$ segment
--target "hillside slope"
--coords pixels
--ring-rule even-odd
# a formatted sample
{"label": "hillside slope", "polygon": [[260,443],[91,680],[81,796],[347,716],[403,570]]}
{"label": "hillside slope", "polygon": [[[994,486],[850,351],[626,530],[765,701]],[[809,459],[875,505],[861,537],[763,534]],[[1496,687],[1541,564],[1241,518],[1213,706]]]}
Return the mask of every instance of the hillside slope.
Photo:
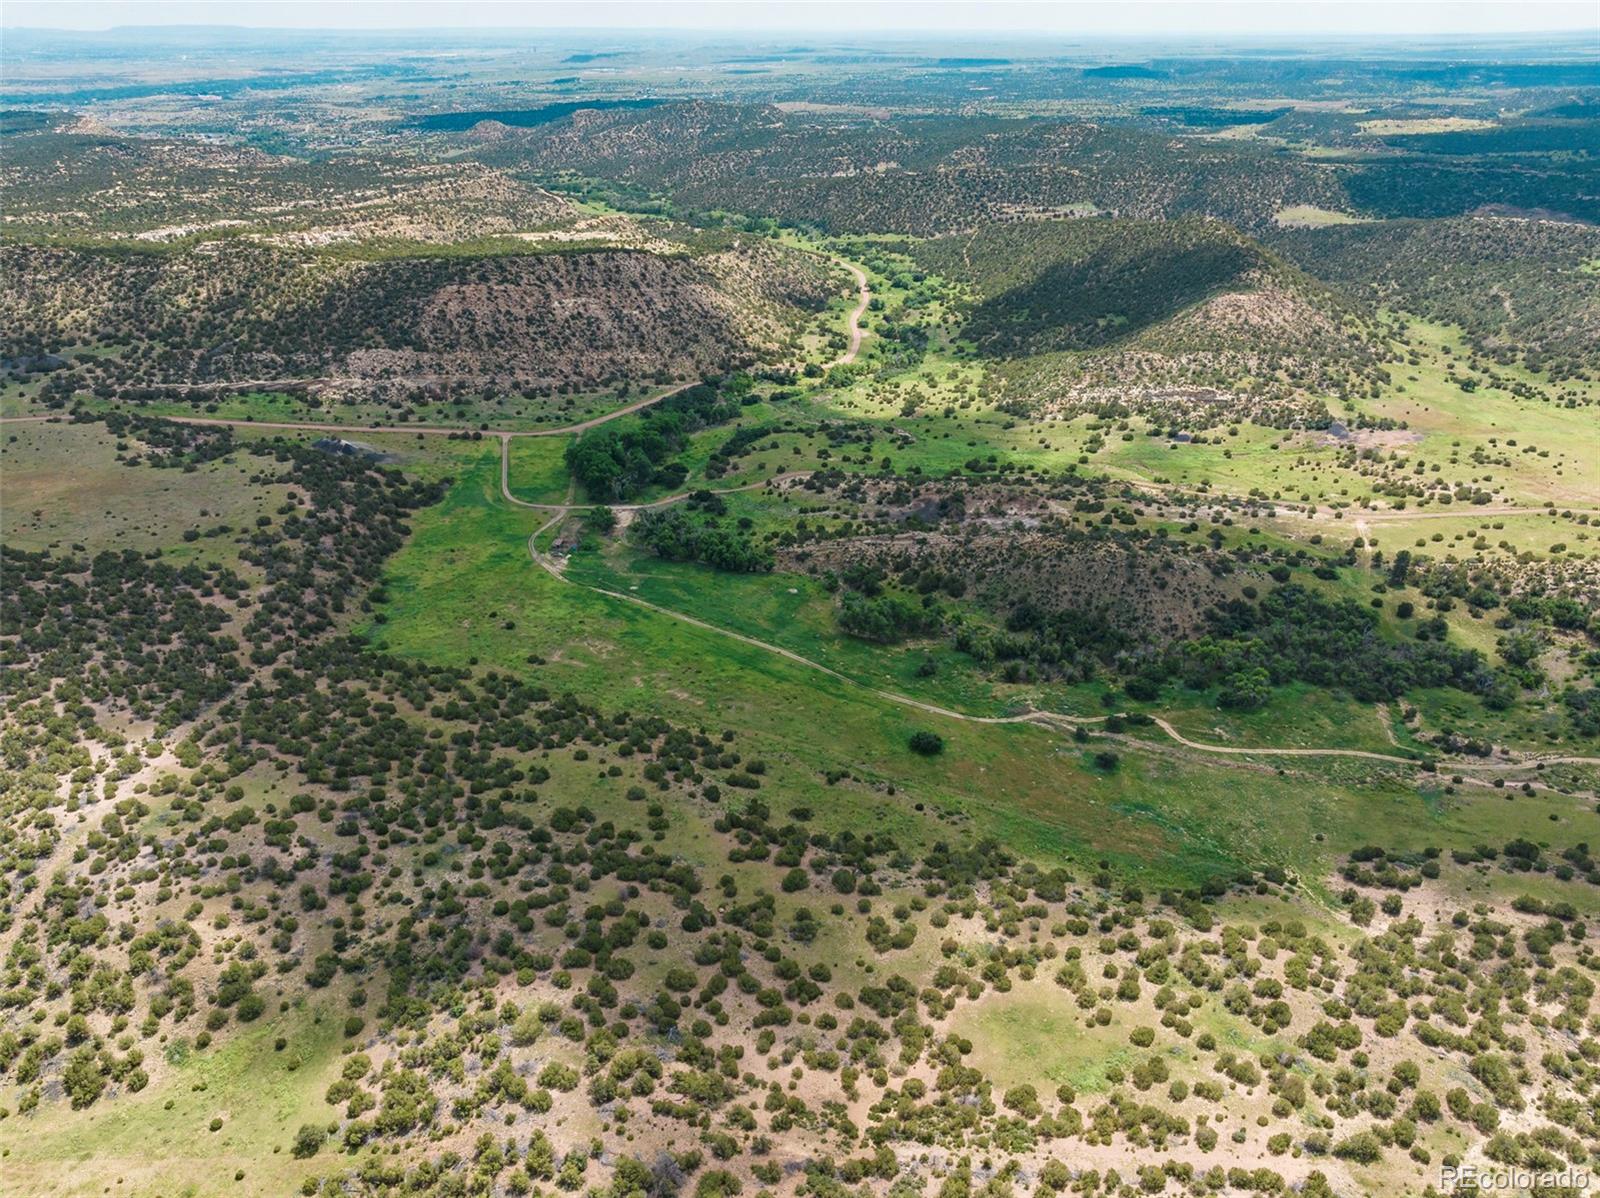
{"label": "hillside slope", "polygon": [[1505,363],[1520,358],[1532,367],[1549,370],[1553,381],[1600,367],[1600,229],[1578,223],[1493,217],[1478,217],[1436,221],[1392,221],[1283,232],[1271,244],[1312,273],[1365,297],[1463,328],[1475,346]]}
{"label": "hillside slope", "polygon": [[938,238],[917,248],[917,260],[929,270],[962,281],[970,290],[966,330],[994,366],[1011,406],[1027,411],[1106,406],[1174,415],[1180,420],[1260,419],[1268,423],[1327,423],[1321,397],[1363,391],[1381,376],[1380,353],[1353,305],[1252,240],[1220,222],[1200,220],[1169,222],[1082,219],[993,226],[967,237]]}
{"label": "hillside slope", "polygon": [[266,153],[257,148],[195,137],[132,136],[110,129],[92,117],[78,118],[69,113],[20,113],[5,132],[6,154],[0,177],[6,196],[8,231],[46,236],[93,235],[160,243],[210,230],[248,228],[314,244],[373,238],[392,238],[436,244],[539,227],[573,216],[568,202],[539,188],[473,162],[430,162],[366,151],[310,160]]}
{"label": "hillside slope", "polygon": [[15,358],[92,345],[137,347],[79,365],[84,383],[124,388],[327,376],[356,391],[440,390],[491,385],[542,394],[558,390],[592,390],[632,379],[671,379],[719,372],[781,354],[793,324],[844,289],[816,260],[755,239],[722,238],[696,253],[664,254],[624,250],[356,261],[232,241],[164,253],[9,246],[0,252],[6,283],[0,301],[6,327],[0,357]]}
{"label": "hillside slope", "polygon": [[735,106],[698,102],[635,110],[585,111],[538,129],[506,135],[476,154],[496,168],[545,176],[562,172],[619,180],[670,193],[682,207],[768,213],[781,220],[817,225],[831,232],[894,231],[927,236],[971,228],[980,222],[1046,214],[1081,205],[1143,219],[1207,214],[1247,226],[1265,226],[1279,207],[1303,202],[1340,206],[1338,183],[1328,170],[1247,146],[1191,143],[1092,123],[944,117],[895,120],[825,119],[766,106]]}

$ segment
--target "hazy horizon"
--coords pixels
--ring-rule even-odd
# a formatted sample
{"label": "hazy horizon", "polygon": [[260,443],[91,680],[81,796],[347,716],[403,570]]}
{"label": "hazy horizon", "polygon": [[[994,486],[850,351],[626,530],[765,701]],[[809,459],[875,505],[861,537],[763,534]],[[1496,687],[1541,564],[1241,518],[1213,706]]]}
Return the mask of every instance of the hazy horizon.
{"label": "hazy horizon", "polygon": [[221,6],[201,0],[162,3],[155,0],[11,0],[0,20],[7,30],[98,33],[169,28],[303,32],[504,32],[579,34],[660,33],[747,35],[867,36],[908,39],[979,35],[993,38],[1021,35],[1166,41],[1221,37],[1272,40],[1305,36],[1386,39],[1596,35],[1596,50],[1600,53],[1600,6],[1556,0],[1519,4],[1409,1],[1391,4],[1314,2],[1293,6],[1246,2],[1216,4],[1161,0],[1118,5],[936,2],[916,5],[877,0],[851,4],[727,3],[705,0],[647,3],[610,0],[584,5],[511,4],[480,0],[452,6],[445,22],[437,5],[406,0],[389,3],[349,0],[334,3],[260,2]]}

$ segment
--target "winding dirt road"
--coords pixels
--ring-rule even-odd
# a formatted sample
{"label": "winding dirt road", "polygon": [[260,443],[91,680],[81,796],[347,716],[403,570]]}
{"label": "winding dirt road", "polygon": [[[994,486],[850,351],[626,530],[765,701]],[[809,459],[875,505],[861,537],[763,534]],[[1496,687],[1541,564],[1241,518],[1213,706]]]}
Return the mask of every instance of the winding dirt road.
{"label": "winding dirt road", "polygon": [[[512,438],[572,436],[647,408],[696,385],[691,381],[648,396],[601,415],[560,427],[531,430],[486,430],[434,425],[362,425],[259,421],[213,417],[166,416],[162,418],[185,424],[351,434],[489,435],[500,440],[500,488],[503,499],[514,506],[552,513],[528,538],[527,549],[532,562],[563,583],[619,600],[774,655],[901,706],[961,722],[990,725],[1027,724],[1063,729],[1102,724],[1109,716],[1077,716],[1034,710],[1007,716],[982,716],[961,712],[870,685],[781,646],[731,630],[626,593],[575,582],[564,574],[559,563],[539,550],[537,540],[575,510],[575,479],[571,479],[562,503],[534,503],[517,498],[509,488],[509,446]],[[1348,758],[1409,766],[1418,765],[1414,757],[1343,748],[1283,748],[1216,745],[1191,740],[1161,717],[1151,716],[1152,723],[1177,744],[1192,751],[1226,756]],[[872,299],[866,272],[852,263],[844,262],[858,286],[858,305],[849,313],[849,348],[829,365],[850,365],[858,357],[865,335],[860,323]],[[1600,764],[1600,757],[1563,756],[1498,762],[1452,763],[1457,772],[1500,771],[1532,768],[1541,764]],[[611,505],[615,510],[636,511],[670,505],[685,499],[693,492],[685,491],[644,503]],[[0,416],[0,425],[57,421],[64,417],[53,415]],[[773,479],[713,491],[720,494],[755,490],[769,486]],[[1440,518],[1457,513],[1392,513],[1389,518]],[[1503,514],[1532,514],[1543,509],[1513,509]],[[1385,513],[1363,511],[1364,519],[1382,518]],[[1501,514],[1479,507],[1467,515]],[[1118,736],[1131,744],[1146,744],[1135,737]],[[782,477],[800,479],[810,472],[796,472]]]}
{"label": "winding dirt road", "polygon": [[[501,438],[501,492],[506,501],[521,507],[555,512],[558,516],[572,507],[574,493],[571,487],[563,504],[534,503],[517,498],[511,491],[509,481],[509,439],[514,436],[546,436],[578,433],[662,400],[686,388],[681,386],[595,419],[557,429],[528,433],[505,432],[485,433]],[[828,366],[851,365],[859,354],[865,334],[860,322],[872,299],[868,278],[863,270],[853,263],[843,262],[857,283],[858,304],[848,315],[849,340],[847,349]],[[671,505],[687,498],[692,492],[685,491],[645,503],[608,505],[619,511],[636,511]],[[764,481],[715,491],[720,494],[760,489],[768,484]],[[805,478],[811,471],[787,474],[784,478]],[[353,431],[382,432],[384,428]],[[286,426],[303,429],[309,426]]]}
{"label": "winding dirt road", "polygon": [[[961,722],[988,725],[1027,724],[1064,729],[1103,724],[1110,716],[1078,716],[1042,711],[1030,711],[1008,716],[982,716],[961,712],[868,684],[782,646],[722,627],[631,594],[576,582],[566,576],[558,561],[538,549],[538,538],[561,521],[567,509],[556,510],[526,541],[531,561],[559,582],[630,604],[725,638],[764,651],[901,706]],[[1420,765],[1416,757],[1345,748],[1261,747],[1215,745],[1187,738],[1163,717],[1151,716],[1151,723],[1180,746],[1200,753],[1244,757],[1347,758],[1413,767]],[[1600,764],[1600,758],[1562,756],[1495,762],[1452,762],[1451,769],[1459,773],[1498,772],[1556,764]],[[539,507],[516,500],[507,491],[504,497],[520,507]],[[1145,744],[1136,737],[1119,735],[1118,739],[1133,744]]]}
{"label": "winding dirt road", "polygon": [[[391,425],[359,425],[307,422],[262,421],[234,418],[165,415],[158,418],[177,423],[200,426],[249,428],[272,430],[322,432],[333,434],[406,434],[498,437],[503,440],[513,438],[566,436],[580,433],[654,405],[695,385],[688,381],[658,393],[643,397],[624,406],[576,423],[547,429],[515,430],[482,430],[464,426],[442,426],[399,423]],[[54,416],[32,415],[0,418],[0,424],[44,421],[62,418]]]}
{"label": "winding dirt road", "polygon": [[858,287],[858,305],[850,314],[848,319],[849,331],[849,344],[846,352],[830,365],[849,365],[855,361],[861,348],[864,335],[860,322],[868,307],[872,298],[867,277],[864,271],[853,263],[845,262],[844,264],[854,277]]}
{"label": "winding dirt road", "polygon": [[[697,384],[697,380],[680,384],[594,417],[570,424],[546,429],[512,430],[475,429],[463,426],[415,425],[411,424],[371,425],[289,421],[260,421],[236,418],[166,415],[159,418],[178,423],[199,426],[252,428],[285,431],[326,432],[332,434],[363,434],[480,435],[497,437],[504,441],[511,438],[568,436],[578,434],[657,404]],[[848,315],[849,342],[846,351],[827,365],[847,365],[855,362],[866,334],[860,323],[872,298],[866,273],[853,263],[842,262],[856,281],[859,303]],[[65,420],[65,415],[33,414],[21,416],[0,417],[0,425]],[[302,384],[309,380],[255,380],[262,385],[285,385],[290,382]],[[186,384],[181,386],[198,387],[202,384]]]}

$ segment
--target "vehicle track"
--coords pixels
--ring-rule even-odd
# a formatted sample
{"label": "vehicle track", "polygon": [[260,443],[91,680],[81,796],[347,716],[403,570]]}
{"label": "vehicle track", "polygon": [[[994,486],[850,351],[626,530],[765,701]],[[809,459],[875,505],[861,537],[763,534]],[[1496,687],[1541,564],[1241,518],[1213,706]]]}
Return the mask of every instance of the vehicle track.
{"label": "vehicle track", "polygon": [[[166,415],[158,418],[178,423],[200,426],[257,428],[269,430],[367,434],[410,433],[423,435],[494,436],[504,441],[511,438],[568,436],[581,433],[652,406],[697,384],[697,380],[683,383],[594,417],[570,424],[546,429],[512,430],[474,429],[464,426],[412,425],[357,425],[301,421],[260,421],[236,418]],[[868,280],[864,271],[853,263],[843,262],[857,283],[859,302],[848,316],[849,342],[847,350],[828,366],[849,365],[857,359],[866,331],[859,325],[872,299]],[[64,415],[33,414],[0,418],[0,424],[49,422],[64,419]],[[309,380],[256,380],[260,385],[302,383]]]}
{"label": "vehicle track", "polygon": [[[951,709],[868,684],[786,648],[645,600],[639,596],[577,582],[567,577],[556,560],[538,549],[537,538],[562,520],[564,512],[558,511],[529,537],[527,545],[531,560],[559,582],[640,607],[686,624],[765,651],[896,704],[962,722],[987,725],[1028,724],[1069,729],[1105,723],[1109,716],[1077,716],[1037,710],[1006,716],[980,716]],[[1182,734],[1167,719],[1152,715],[1151,722],[1176,744],[1200,753],[1244,757],[1345,758],[1416,767],[1420,764],[1416,757],[1345,748],[1224,746],[1195,741]],[[1600,757],[1560,756],[1501,762],[1452,762],[1451,769],[1462,773],[1489,772],[1534,768],[1541,764],[1600,764]],[[1123,737],[1128,743],[1141,743],[1136,737]]]}
{"label": "vehicle track", "polygon": [[868,307],[872,298],[868,280],[864,271],[853,263],[843,262],[845,266],[855,278],[858,289],[858,305],[850,314],[848,320],[849,330],[849,344],[846,352],[830,365],[850,365],[856,360],[865,334],[860,322]]}
{"label": "vehicle track", "polygon": [[[475,430],[462,427],[399,424],[358,426],[307,422],[275,422],[209,417],[161,417],[181,424],[338,433],[412,433],[424,435],[491,436],[500,439],[501,497],[514,506],[552,513],[527,539],[530,560],[559,581],[645,609],[775,655],[896,704],[962,722],[989,725],[1024,724],[1061,728],[1074,728],[1104,723],[1110,716],[1077,716],[1034,710],[1007,716],[980,716],[954,710],[862,682],[801,654],[625,593],[574,582],[565,576],[558,563],[538,549],[537,540],[574,510],[576,481],[570,478],[566,495],[560,504],[542,504],[518,499],[509,484],[509,445],[511,438],[571,436],[647,408],[695,385],[691,381],[648,396],[607,413],[558,428],[531,430]],[[1175,743],[1196,752],[1234,756],[1336,757],[1412,766],[1419,764],[1414,757],[1343,748],[1280,748],[1213,745],[1188,739],[1162,717],[1152,715],[1151,722]],[[849,348],[829,365],[849,365],[857,358],[865,335],[860,322],[872,299],[867,275],[858,265],[843,263],[857,281],[859,302],[849,315]],[[1513,762],[1452,763],[1457,772],[1496,771],[1531,768],[1539,764],[1600,764],[1600,757],[1556,756]],[[669,505],[684,500],[694,492],[685,491],[644,503],[611,505],[617,510],[636,511]],[[0,425],[62,420],[58,415],[38,414],[0,418]],[[757,490],[771,485],[772,479],[721,489],[717,494]],[[811,471],[781,476],[789,480],[807,477]],[[1518,514],[1534,514],[1531,509],[1515,509]],[[1368,511],[1367,520],[1381,514]],[[1481,508],[1475,514],[1492,514]],[[1439,518],[1448,513],[1428,513]]]}

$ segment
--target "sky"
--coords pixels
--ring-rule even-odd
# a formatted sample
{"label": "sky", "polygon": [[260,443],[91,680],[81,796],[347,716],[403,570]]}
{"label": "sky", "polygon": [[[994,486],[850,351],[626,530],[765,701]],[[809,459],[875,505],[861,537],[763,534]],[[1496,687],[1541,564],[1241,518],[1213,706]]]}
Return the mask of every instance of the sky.
{"label": "sky", "polygon": [[4,26],[89,30],[138,25],[222,25],[306,29],[519,28],[641,30],[666,29],[742,32],[894,33],[913,35],[1031,31],[1076,36],[1144,36],[1333,34],[1394,36],[1591,31],[1600,52],[1600,0],[1117,0],[808,0],[558,0],[149,0],[3,0],[0,21]]}

